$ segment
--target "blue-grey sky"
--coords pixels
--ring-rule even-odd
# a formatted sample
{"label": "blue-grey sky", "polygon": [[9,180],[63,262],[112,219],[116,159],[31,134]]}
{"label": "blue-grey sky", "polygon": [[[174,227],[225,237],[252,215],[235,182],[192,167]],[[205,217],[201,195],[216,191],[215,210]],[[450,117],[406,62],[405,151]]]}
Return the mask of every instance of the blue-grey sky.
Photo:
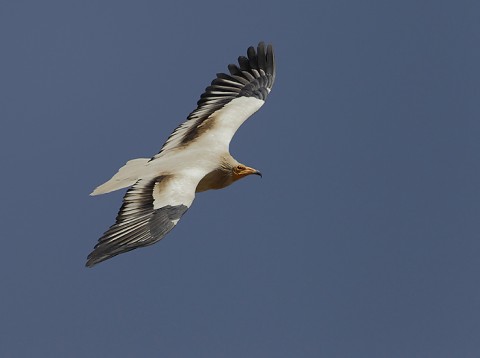
{"label": "blue-grey sky", "polygon": [[[478,357],[480,352],[480,14],[478,1],[351,1],[281,2],[267,0],[258,2],[194,1],[178,2],[142,1],[3,1],[0,5],[0,148],[2,157],[0,353],[1,357]],[[201,193],[177,227],[160,243],[119,256],[90,269],[84,267],[85,259],[101,234],[113,223],[125,191],[92,198],[87,195],[129,159],[156,154],[169,134],[193,110],[200,94],[215,76],[261,40],[275,44],[278,78],[265,106],[238,131],[230,150],[238,160],[261,170],[264,176],[247,178],[224,190]]]}

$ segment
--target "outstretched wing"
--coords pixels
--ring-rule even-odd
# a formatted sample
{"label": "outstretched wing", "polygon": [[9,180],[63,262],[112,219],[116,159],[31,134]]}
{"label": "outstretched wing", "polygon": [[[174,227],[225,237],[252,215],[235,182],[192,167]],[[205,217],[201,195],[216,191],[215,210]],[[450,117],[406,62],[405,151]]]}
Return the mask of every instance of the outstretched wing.
{"label": "outstretched wing", "polygon": [[151,245],[162,239],[177,223],[190,206],[194,199],[197,180],[193,180],[185,176],[175,175],[164,175],[149,179],[141,179],[131,188],[127,192],[124,197],[122,206],[116,218],[116,223],[109,228],[99,240],[94,249],[88,256],[86,266],[91,267],[98,263],[120,254],[137,248]]}
{"label": "outstretched wing", "polygon": [[275,64],[272,46],[260,43],[256,50],[252,47],[248,48],[246,57],[242,56],[238,58],[239,65],[228,65],[230,74],[220,73],[206,89],[197,103],[197,107],[179,127],[170,136],[158,154],[149,160],[140,159],[129,162],[109,181],[95,190],[93,195],[109,192],[134,184],[126,193],[115,223],[99,240],[93,251],[88,257],[86,265],[89,267],[122,253],[158,242],[172,229],[194,200],[195,192],[198,183],[205,175],[218,168],[221,156],[228,152],[229,143],[240,125],[263,105],[273,85],[275,78]]}
{"label": "outstretched wing", "polygon": [[191,145],[192,143],[201,142],[199,147],[212,149],[211,145],[219,151],[228,150],[229,143],[239,126],[263,105],[273,85],[275,78],[275,65],[273,49],[271,45],[266,46],[262,41],[257,48],[249,47],[247,51],[247,57],[242,56],[238,58],[239,65],[230,64],[228,67],[230,74],[220,73],[216,77],[206,89],[197,103],[197,107],[188,117],[186,121],[176,128],[163,146],[161,150],[152,160],[163,156],[170,150]]}

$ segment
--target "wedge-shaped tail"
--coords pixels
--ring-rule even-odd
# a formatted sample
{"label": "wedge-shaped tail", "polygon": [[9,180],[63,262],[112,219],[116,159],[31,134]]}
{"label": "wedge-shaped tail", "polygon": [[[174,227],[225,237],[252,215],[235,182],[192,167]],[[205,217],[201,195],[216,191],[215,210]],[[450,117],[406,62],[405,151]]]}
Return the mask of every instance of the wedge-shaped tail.
{"label": "wedge-shaped tail", "polygon": [[128,161],[123,167],[122,166],[119,170],[110,180],[103,184],[97,187],[90,195],[93,196],[107,193],[131,186],[137,182],[141,175],[144,171],[145,167],[149,160],[148,158],[139,158]]}

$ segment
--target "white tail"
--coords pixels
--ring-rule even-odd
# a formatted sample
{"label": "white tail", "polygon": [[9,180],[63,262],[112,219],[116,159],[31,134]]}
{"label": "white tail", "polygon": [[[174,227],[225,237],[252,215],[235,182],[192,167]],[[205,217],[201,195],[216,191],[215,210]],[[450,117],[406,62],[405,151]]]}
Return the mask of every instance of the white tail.
{"label": "white tail", "polygon": [[93,196],[107,193],[127,187],[133,185],[138,180],[142,173],[146,165],[150,159],[148,158],[139,158],[128,161],[123,167],[122,166],[119,170],[110,180],[103,184],[97,187],[90,195]]}

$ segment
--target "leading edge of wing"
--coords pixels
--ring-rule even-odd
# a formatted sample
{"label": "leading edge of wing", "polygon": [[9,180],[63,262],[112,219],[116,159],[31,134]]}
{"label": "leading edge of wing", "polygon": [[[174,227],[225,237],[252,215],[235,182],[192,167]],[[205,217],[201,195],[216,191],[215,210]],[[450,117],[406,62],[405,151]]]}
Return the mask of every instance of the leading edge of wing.
{"label": "leading edge of wing", "polygon": [[[231,64],[228,66],[229,74],[223,73],[216,74],[218,75],[205,90],[197,104],[197,108],[188,116],[186,121],[177,127],[169,137],[158,154],[154,158],[159,157],[162,153],[174,148],[187,145],[194,140],[206,129],[205,122],[232,101],[237,98],[242,97],[257,99],[263,103],[266,99],[274,84],[276,71],[275,66],[274,52],[272,45],[265,46],[264,42],[259,42],[256,51],[254,47],[249,47],[247,51],[247,56],[240,56],[238,59],[238,65]],[[255,111],[260,107],[254,103]],[[242,122],[249,117],[242,118]]]}
{"label": "leading edge of wing", "polygon": [[179,179],[172,175],[164,175],[151,179],[141,179],[125,193],[122,205],[116,218],[116,222],[108,229],[98,241],[94,249],[88,256],[86,266],[91,267],[101,262],[120,254],[130,251],[134,249],[151,245],[162,239],[167,233],[173,229],[181,217],[188,209],[193,201],[195,187],[191,190],[181,190],[186,194],[180,195],[171,189],[171,185],[178,186]]}

